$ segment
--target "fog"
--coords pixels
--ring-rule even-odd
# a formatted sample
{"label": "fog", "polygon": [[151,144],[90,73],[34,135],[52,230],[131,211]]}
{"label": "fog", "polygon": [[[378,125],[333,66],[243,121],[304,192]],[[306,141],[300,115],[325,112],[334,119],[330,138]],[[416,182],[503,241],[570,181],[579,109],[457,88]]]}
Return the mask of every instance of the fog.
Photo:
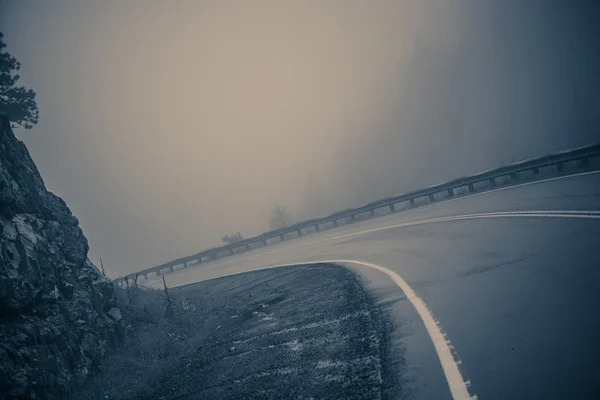
{"label": "fog", "polygon": [[18,137],[26,143],[50,190],[63,197],[77,217],[90,243],[90,256],[96,263],[101,256],[110,275],[117,275],[148,267],[220,244],[221,236],[240,231],[246,238],[268,230],[268,213],[274,201],[285,204],[297,221],[529,157],[600,140],[600,54],[597,7],[591,2],[544,1],[415,1],[176,1],[22,1],[0,1],[0,28],[10,51],[22,64],[21,83],[37,91],[41,122],[31,131],[17,131]]}
{"label": "fog", "polygon": [[371,119],[361,120],[356,128],[356,139],[347,144],[347,150],[339,163],[346,179],[345,189],[341,191],[348,198],[353,192],[359,203],[430,185],[508,163],[600,140],[600,24],[600,8],[597,2],[528,0],[524,1],[453,1],[453,19],[444,18],[444,25],[453,26],[440,34],[437,27],[423,35],[415,35],[411,53],[400,62],[394,79],[388,79],[389,86],[381,91],[381,98]]}

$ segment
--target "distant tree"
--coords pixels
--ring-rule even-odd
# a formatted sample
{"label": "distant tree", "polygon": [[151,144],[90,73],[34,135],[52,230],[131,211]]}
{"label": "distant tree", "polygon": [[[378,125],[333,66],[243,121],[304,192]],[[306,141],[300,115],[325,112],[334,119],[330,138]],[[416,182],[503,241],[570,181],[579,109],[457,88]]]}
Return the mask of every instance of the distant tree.
{"label": "distant tree", "polygon": [[235,243],[240,241],[244,239],[243,238],[240,232],[238,232],[230,236],[226,235],[222,237],[222,241],[229,244]]}
{"label": "distant tree", "polygon": [[290,225],[292,220],[290,214],[286,209],[285,206],[280,206],[276,201],[272,207],[269,222],[269,226],[271,230],[282,228]]}
{"label": "distant tree", "polygon": [[3,41],[4,36],[0,31],[0,113],[6,115],[13,127],[20,126],[26,129],[31,129],[38,121],[39,115],[39,111],[35,100],[36,94],[33,90],[20,86],[16,86],[19,79],[18,71],[20,70],[20,63],[12,56],[9,53],[1,51],[7,46]]}

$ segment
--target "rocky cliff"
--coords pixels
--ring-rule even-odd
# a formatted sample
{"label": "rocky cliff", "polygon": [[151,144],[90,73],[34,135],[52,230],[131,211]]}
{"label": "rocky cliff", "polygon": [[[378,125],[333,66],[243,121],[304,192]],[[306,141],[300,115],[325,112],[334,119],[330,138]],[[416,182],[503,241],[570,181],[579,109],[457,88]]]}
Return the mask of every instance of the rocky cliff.
{"label": "rocky cliff", "polygon": [[40,175],[24,144],[15,137],[7,120],[0,116],[0,398],[63,399],[68,397],[70,387],[76,378],[94,372],[109,347],[118,342],[124,331],[124,325],[111,282],[103,276],[87,257],[88,245],[77,220],[62,199],[47,191]]}

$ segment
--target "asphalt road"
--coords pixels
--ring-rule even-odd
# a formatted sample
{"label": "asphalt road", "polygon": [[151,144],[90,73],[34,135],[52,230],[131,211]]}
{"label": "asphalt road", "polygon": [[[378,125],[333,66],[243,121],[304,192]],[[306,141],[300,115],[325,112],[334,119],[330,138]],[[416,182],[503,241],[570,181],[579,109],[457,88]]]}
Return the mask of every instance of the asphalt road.
{"label": "asphalt road", "polygon": [[[597,361],[600,357],[600,288],[600,173],[580,175],[511,187],[430,205],[316,234],[175,272],[166,276],[169,285],[180,285],[274,265],[336,260],[366,278],[370,290],[396,323],[392,339],[401,349],[404,366],[399,372],[411,398],[459,398],[467,392],[481,399],[577,399],[600,398]],[[363,263],[369,263],[396,273],[415,295],[410,295],[384,273]],[[436,331],[446,334],[444,344],[434,344]],[[436,324],[427,324],[424,313],[435,319]],[[451,361],[444,357],[444,349],[452,352]],[[452,375],[452,368],[460,370],[459,379]],[[425,310],[418,311],[419,300],[427,306]]]}

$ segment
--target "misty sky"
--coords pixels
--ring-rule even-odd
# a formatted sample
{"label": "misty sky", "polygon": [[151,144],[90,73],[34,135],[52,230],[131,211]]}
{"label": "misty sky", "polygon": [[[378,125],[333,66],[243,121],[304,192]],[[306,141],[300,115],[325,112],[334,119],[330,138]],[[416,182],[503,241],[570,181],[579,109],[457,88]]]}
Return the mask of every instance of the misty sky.
{"label": "misty sky", "polygon": [[384,1],[318,0],[310,1],[154,1],[0,0],[0,28],[10,51],[22,64],[21,83],[37,91],[41,122],[31,131],[17,131],[17,136],[26,143],[50,190],[63,197],[79,220],[90,243],[92,261],[102,258],[110,275],[135,271],[220,244],[221,236],[238,231],[247,237],[267,231],[270,205],[275,201],[286,205],[296,220],[323,214],[528,157],[600,140],[600,78],[599,11],[594,2],[528,0]]}

